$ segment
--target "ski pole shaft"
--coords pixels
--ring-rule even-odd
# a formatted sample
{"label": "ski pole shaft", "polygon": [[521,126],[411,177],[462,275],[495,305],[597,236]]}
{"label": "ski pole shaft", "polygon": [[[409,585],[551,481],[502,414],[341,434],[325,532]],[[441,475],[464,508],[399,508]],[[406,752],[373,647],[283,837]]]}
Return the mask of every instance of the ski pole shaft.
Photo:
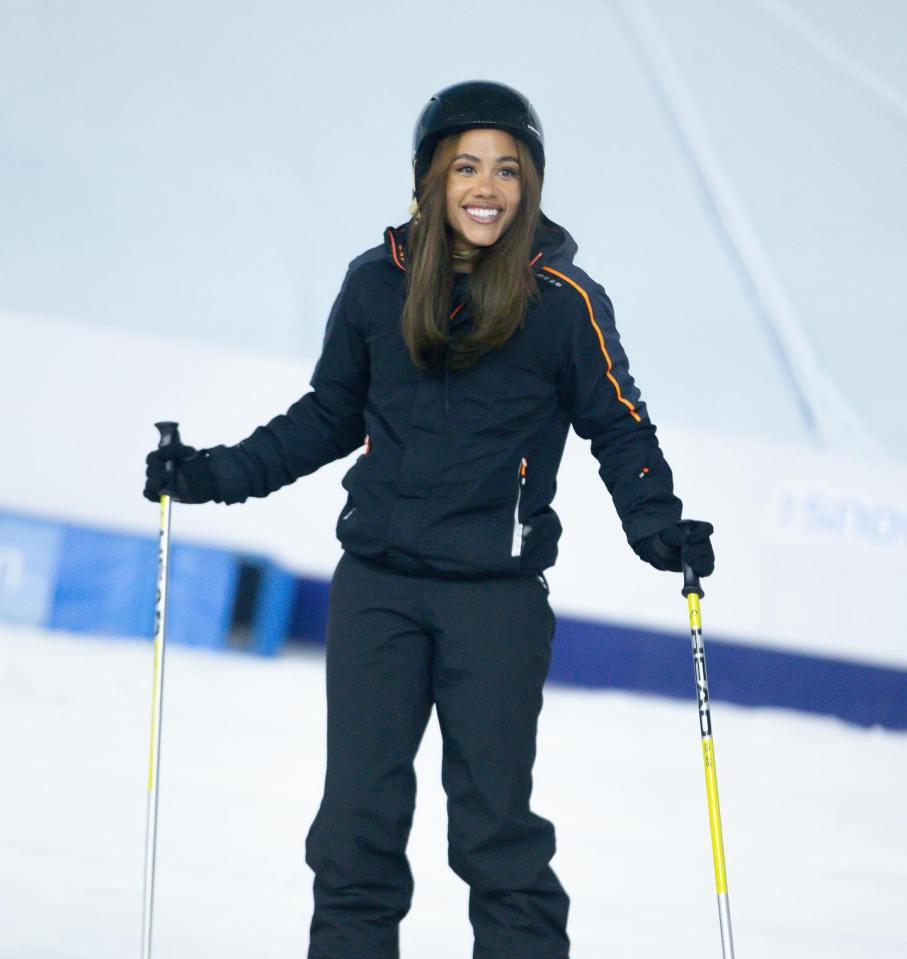
{"label": "ski pole shaft", "polygon": [[698,577],[690,566],[684,562],[683,567],[684,580],[683,595],[687,598],[691,634],[694,674],[697,692],[703,757],[720,928],[723,959],[734,959],[734,952],[721,821],[714,745],[713,740],[706,661],[701,625],[700,599],[704,594]]}
{"label": "ski pole shaft", "polygon": [[[159,543],[154,636],[154,663],[146,822],[142,950],[142,959],[150,959],[151,953],[156,855],[157,820],[162,719],[167,591],[171,510],[171,495],[164,493],[160,498]],[[179,441],[178,423],[162,422],[155,424],[160,433],[159,449]]]}

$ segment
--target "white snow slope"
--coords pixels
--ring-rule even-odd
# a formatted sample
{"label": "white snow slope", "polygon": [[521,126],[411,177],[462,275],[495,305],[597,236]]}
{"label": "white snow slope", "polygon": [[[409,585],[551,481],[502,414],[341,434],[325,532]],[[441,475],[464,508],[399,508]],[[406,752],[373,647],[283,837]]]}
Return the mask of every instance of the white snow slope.
{"label": "white snow slope", "polygon": [[[303,861],[305,833],[318,805],[324,766],[323,658],[316,650],[269,660],[172,648],[167,653],[155,935],[155,959],[286,959],[305,955],[311,876]],[[0,637],[0,958],[13,959],[118,959],[139,955],[152,646],[144,642],[49,634],[6,626]],[[738,956],[780,959],[902,959],[907,953],[907,824],[903,800],[907,774],[907,736],[772,710],[749,710],[717,704],[714,717],[732,907]],[[534,808],[557,824],[559,849],[554,865],[572,898],[570,926],[574,959],[719,956],[720,948],[695,705],[607,692],[580,692],[548,687],[541,721]],[[433,721],[418,758],[419,795],[410,851],[416,882],[415,903],[402,928],[402,958],[466,959],[471,953],[466,888],[447,867],[439,734]]]}

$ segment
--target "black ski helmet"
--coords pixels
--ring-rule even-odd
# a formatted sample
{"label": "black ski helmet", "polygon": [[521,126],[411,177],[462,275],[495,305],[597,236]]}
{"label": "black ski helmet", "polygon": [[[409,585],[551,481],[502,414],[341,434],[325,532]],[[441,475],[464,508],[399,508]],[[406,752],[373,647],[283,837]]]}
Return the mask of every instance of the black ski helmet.
{"label": "black ski helmet", "polygon": [[487,81],[467,81],[450,86],[433,95],[420,114],[414,129],[413,150],[414,192],[418,195],[419,185],[429,168],[434,150],[438,142],[449,134],[477,127],[487,127],[505,130],[522,140],[530,151],[540,176],[544,174],[544,141],[541,123],[530,101],[516,90],[503,84]]}

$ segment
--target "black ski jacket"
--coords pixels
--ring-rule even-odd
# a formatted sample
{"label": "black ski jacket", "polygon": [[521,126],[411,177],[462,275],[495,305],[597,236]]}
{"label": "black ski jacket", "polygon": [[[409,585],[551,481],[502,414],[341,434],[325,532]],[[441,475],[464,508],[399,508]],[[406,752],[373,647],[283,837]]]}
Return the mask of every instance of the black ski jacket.
{"label": "black ski jacket", "polygon": [[[400,332],[406,272],[406,226],[386,229],[383,243],[351,262],[328,321],[322,352],[306,395],[238,445],[207,450],[223,502],[232,503],[267,494],[364,445],[364,450],[342,480],[349,496],[336,525],[344,549],[406,571],[453,576],[538,572],[554,564],[561,525],[551,505],[569,426],[588,440],[631,544],[679,520],[682,506],[673,493],[672,475],[634,382],[614,322],[612,305],[603,288],[573,263],[577,245],[564,229],[543,216],[531,260],[541,293],[510,340],[467,368],[434,375],[421,372],[411,360]],[[456,294],[450,332],[471,322],[468,294]]]}

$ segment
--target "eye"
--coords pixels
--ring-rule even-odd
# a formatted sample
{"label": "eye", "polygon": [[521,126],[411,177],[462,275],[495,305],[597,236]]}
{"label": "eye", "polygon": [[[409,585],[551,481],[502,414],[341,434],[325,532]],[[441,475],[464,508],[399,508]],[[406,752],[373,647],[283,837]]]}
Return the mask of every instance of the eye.
{"label": "eye", "polygon": [[468,171],[474,172],[474,166],[466,164],[455,168],[456,172],[460,173],[464,173]]}
{"label": "eye", "polygon": [[514,178],[519,176],[519,170],[515,168],[501,168],[500,173],[507,174],[506,178]]}

